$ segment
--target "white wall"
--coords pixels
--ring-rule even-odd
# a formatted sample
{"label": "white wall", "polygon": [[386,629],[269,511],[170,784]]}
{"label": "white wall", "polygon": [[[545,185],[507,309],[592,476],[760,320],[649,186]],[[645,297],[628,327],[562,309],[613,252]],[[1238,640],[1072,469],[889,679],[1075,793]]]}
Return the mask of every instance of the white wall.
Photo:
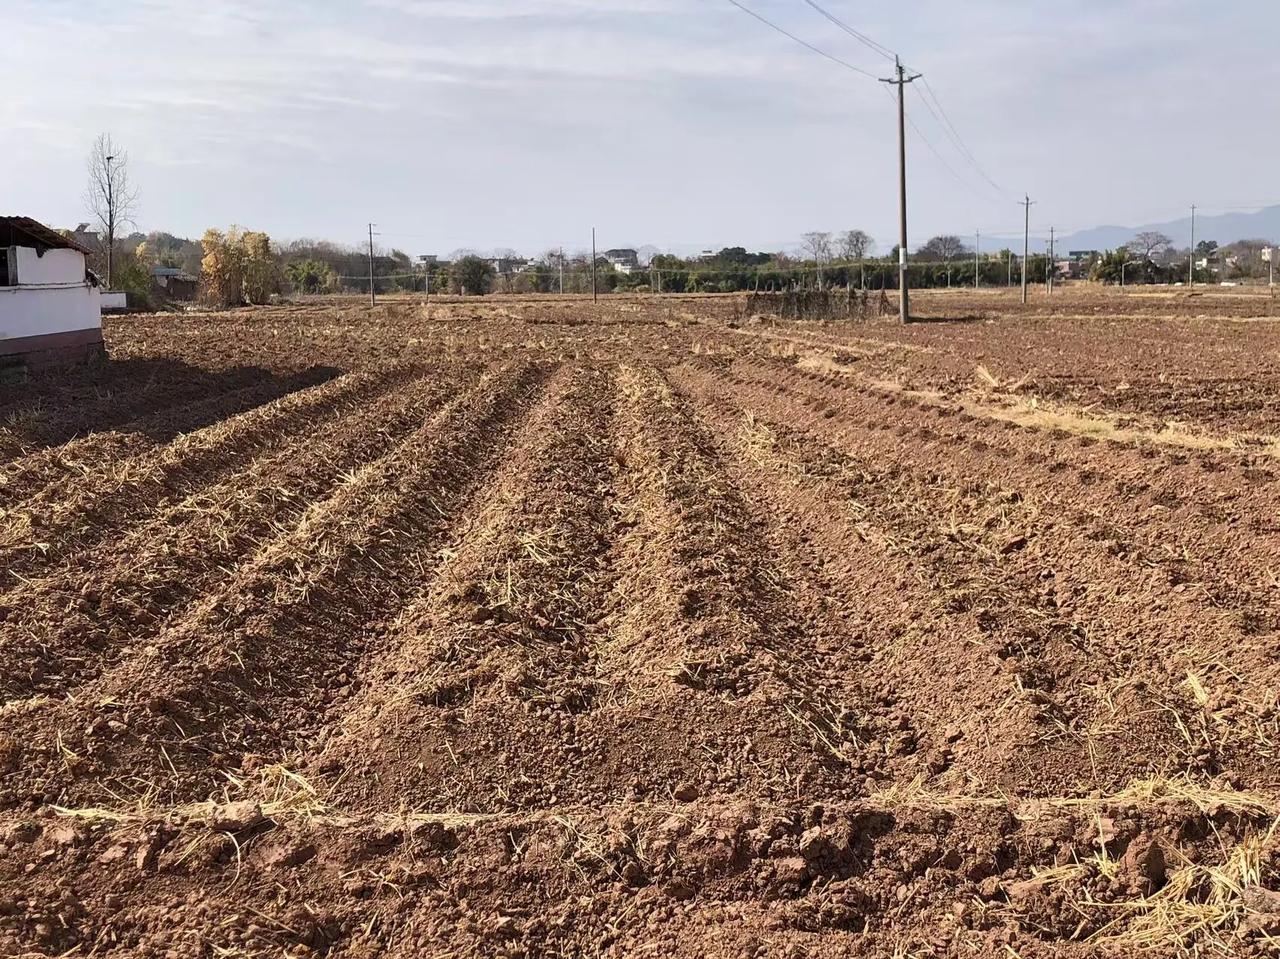
{"label": "white wall", "polygon": [[127,294],[124,292],[109,292],[100,294],[100,305],[102,310],[126,310],[128,306],[127,299]]}
{"label": "white wall", "polygon": [[[10,282],[19,285],[82,283],[85,279],[85,256],[76,250],[60,249],[46,250],[41,257],[34,248],[20,246],[13,249],[16,253],[16,279],[11,273]],[[12,271],[14,260],[12,256],[10,262]]]}
{"label": "white wall", "polygon": [[27,289],[20,287],[0,287],[0,340],[6,339],[101,328],[100,294],[98,289],[85,284],[63,288]]}

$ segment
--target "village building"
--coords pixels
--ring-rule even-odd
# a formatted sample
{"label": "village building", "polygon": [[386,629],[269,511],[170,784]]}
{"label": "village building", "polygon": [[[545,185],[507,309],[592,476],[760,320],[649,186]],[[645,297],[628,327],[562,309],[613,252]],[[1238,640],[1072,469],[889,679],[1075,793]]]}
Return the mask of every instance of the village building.
{"label": "village building", "polygon": [[89,249],[78,241],[53,230],[32,219],[18,216],[0,216],[0,363],[8,367],[19,363],[29,365],[99,356],[103,350],[99,281],[87,268]]}
{"label": "village building", "polygon": [[640,264],[637,251],[633,249],[620,248],[605,251],[603,255],[610,264],[620,273],[629,274],[638,269]]}
{"label": "village building", "polygon": [[199,290],[199,279],[178,267],[162,266],[155,266],[152,271],[153,281],[155,285],[162,293],[166,299],[182,301],[190,301],[195,299]]}

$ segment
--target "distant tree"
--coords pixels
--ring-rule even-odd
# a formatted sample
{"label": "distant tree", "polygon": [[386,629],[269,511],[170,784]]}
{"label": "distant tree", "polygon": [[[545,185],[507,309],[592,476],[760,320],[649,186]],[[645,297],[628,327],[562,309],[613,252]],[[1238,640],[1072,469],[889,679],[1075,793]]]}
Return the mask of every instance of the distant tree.
{"label": "distant tree", "polygon": [[121,228],[132,224],[138,205],[139,196],[130,179],[128,154],[117,146],[110,134],[101,134],[95,142],[88,158],[88,184],[85,197],[87,208],[98,222],[105,249],[107,263],[106,276],[108,290],[112,287],[116,238]]}
{"label": "distant tree", "polygon": [[209,305],[227,307],[240,305],[243,301],[243,286],[244,268],[242,251],[238,242],[238,236],[234,228],[227,235],[216,229],[208,229],[202,237],[203,249],[201,299]]}
{"label": "distant tree", "polygon": [[1218,241],[1208,240],[1201,240],[1196,244],[1195,251],[1195,255],[1199,258],[1206,258],[1214,256],[1218,252],[1219,246]]}
{"label": "distant tree", "polygon": [[940,235],[932,238],[918,250],[918,255],[925,258],[941,261],[945,264],[948,288],[951,284],[951,264],[954,259],[967,253],[967,249],[959,237],[952,235]]}
{"label": "distant tree", "polygon": [[485,295],[490,291],[495,273],[493,266],[487,261],[473,254],[459,257],[453,264],[452,277],[457,292],[468,295]]}
{"label": "distant tree", "polygon": [[802,247],[809,259],[814,260],[817,270],[817,284],[820,291],[823,287],[823,263],[831,259],[831,234],[827,232],[810,232],[803,235],[802,240]]}
{"label": "distant tree", "polygon": [[1263,250],[1273,245],[1269,241],[1258,239],[1245,239],[1231,243],[1222,251],[1229,260],[1230,267],[1229,278],[1236,279],[1260,278],[1268,275],[1269,265],[1263,257]]}
{"label": "distant tree", "polygon": [[278,295],[282,289],[282,272],[279,260],[272,248],[270,239],[266,233],[249,231],[242,234],[240,241],[243,249],[244,275],[243,289],[245,301],[257,305],[268,303],[273,295]]}
{"label": "distant tree", "polygon": [[851,230],[842,235],[839,242],[841,257],[849,261],[857,263],[860,268],[860,287],[865,289],[865,258],[874,247],[874,240],[865,232],[861,230]]}
{"label": "distant tree", "polygon": [[206,231],[202,240],[205,255],[202,262],[202,299],[211,305],[227,307],[245,304],[264,304],[281,289],[282,275],[279,259],[271,246],[270,240],[266,233],[240,230],[234,227],[226,233],[212,229]]}
{"label": "distant tree", "polygon": [[1132,285],[1155,282],[1159,277],[1159,269],[1153,261],[1136,256],[1134,251],[1124,245],[1113,251],[1107,251],[1096,260],[1091,268],[1090,279],[1105,284],[1115,284],[1126,283]]}
{"label": "distant tree", "polygon": [[157,265],[158,259],[156,252],[152,247],[149,242],[145,240],[134,249],[134,256],[138,263],[146,269],[151,270]]}
{"label": "distant tree", "polygon": [[296,291],[307,293],[315,293],[336,288],[337,277],[332,268],[325,263],[315,260],[302,260],[289,263],[285,269],[285,275]]}
{"label": "distant tree", "polygon": [[530,263],[526,269],[517,274],[514,280],[514,290],[518,293],[548,293],[558,290],[558,265],[553,265],[542,259]]}
{"label": "distant tree", "polygon": [[1166,235],[1158,231],[1144,231],[1135,235],[1127,245],[1131,252],[1145,260],[1153,260],[1157,253],[1167,250],[1172,244],[1172,240]]}

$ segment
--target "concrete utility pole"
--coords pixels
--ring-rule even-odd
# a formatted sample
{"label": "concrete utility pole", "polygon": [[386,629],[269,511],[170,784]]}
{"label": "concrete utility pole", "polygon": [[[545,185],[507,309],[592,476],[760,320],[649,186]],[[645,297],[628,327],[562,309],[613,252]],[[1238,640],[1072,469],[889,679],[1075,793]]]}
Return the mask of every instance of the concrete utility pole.
{"label": "concrete utility pole", "polygon": [[975,247],[974,251],[975,259],[975,268],[974,287],[976,291],[979,287],[979,274],[980,270],[979,259],[980,235],[980,231],[975,231]]}
{"label": "concrete utility pole", "polygon": [[1051,226],[1050,231],[1050,237],[1048,245],[1048,257],[1046,265],[1046,286],[1048,294],[1052,294],[1054,285],[1054,264],[1056,257],[1055,228]]}
{"label": "concrete utility pole", "polygon": [[107,169],[107,198],[108,220],[107,255],[107,290],[111,292],[112,286],[115,221],[115,212],[111,166],[115,158],[113,155],[105,157]]}
{"label": "concrete utility pole", "polygon": [[592,230],[592,262],[591,266],[592,286],[593,302],[598,302],[597,267],[596,261],[597,257],[596,248],[596,231],[594,227]]}
{"label": "concrete utility pole", "polygon": [[371,306],[376,306],[376,293],[374,283],[374,261],[373,238],[374,236],[373,227],[377,224],[369,223],[369,271],[370,293],[370,300]]}
{"label": "concrete utility pole", "polygon": [[895,56],[895,78],[881,80],[886,83],[896,85],[898,89],[899,183],[900,217],[899,259],[900,308],[900,320],[904,325],[910,321],[909,300],[909,288],[907,272],[907,251],[908,243],[907,220],[907,191],[905,119],[905,86],[922,75],[916,74],[908,77],[900,59]]}
{"label": "concrete utility pole", "polygon": [[559,254],[559,292],[562,297],[564,294],[564,267],[565,261],[563,247],[561,247]]}
{"label": "concrete utility pole", "polygon": [[1029,256],[1029,212],[1030,206],[1035,204],[1025,194],[1023,204],[1025,208],[1024,231],[1024,253],[1022,263],[1022,269],[1021,300],[1024,305],[1028,302],[1028,279],[1027,264]]}
{"label": "concrete utility pole", "polygon": [[[1189,263],[1188,286],[1194,286],[1195,237],[1195,219],[1197,207],[1193,204],[1191,208],[1191,241],[1189,257]],[[1225,275],[1225,269],[1222,274]]]}

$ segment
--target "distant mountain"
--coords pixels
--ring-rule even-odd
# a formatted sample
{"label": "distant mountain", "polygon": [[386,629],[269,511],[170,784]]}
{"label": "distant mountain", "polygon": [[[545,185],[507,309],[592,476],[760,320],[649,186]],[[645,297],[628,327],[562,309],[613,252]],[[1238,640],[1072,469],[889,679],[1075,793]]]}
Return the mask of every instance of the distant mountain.
{"label": "distant mountain", "polygon": [[[1241,212],[1207,216],[1197,214],[1195,226],[1195,241],[1212,240],[1224,245],[1241,239],[1270,239],[1280,241],[1280,206],[1271,206],[1251,213]],[[1073,250],[1101,250],[1114,249],[1130,241],[1137,233],[1151,231],[1164,233],[1172,239],[1176,247],[1186,248],[1190,241],[1191,220],[1189,210],[1187,216],[1176,220],[1127,227],[1111,225],[1101,226],[1058,237],[1056,249],[1064,253]],[[1018,249],[1022,241],[1022,236],[992,237],[990,242]],[[1043,249],[1043,239],[1032,243],[1033,249]]]}

